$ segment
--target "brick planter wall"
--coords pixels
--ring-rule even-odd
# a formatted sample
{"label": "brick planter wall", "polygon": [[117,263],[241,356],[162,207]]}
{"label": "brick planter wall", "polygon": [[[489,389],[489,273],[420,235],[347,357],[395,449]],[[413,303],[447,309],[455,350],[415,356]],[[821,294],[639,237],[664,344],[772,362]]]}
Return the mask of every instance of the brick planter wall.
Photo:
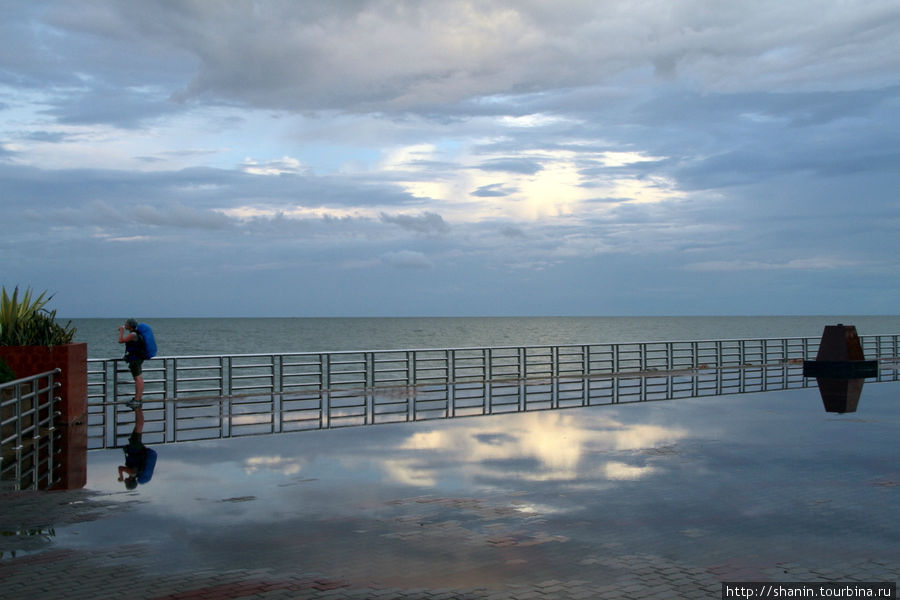
{"label": "brick planter wall", "polygon": [[86,428],[87,394],[87,343],[73,343],[59,346],[0,346],[0,355],[19,379],[60,368],[61,372],[56,379],[60,384],[57,395],[62,399],[58,409],[61,414],[56,423],[60,437],[56,448],[60,453],[57,489],[79,489],[86,484],[87,433]]}
{"label": "brick planter wall", "polygon": [[87,344],[82,342],[55,346],[0,346],[0,355],[19,379],[58,368],[62,370],[58,378],[61,385],[59,389],[61,420],[61,424],[84,422],[87,408]]}

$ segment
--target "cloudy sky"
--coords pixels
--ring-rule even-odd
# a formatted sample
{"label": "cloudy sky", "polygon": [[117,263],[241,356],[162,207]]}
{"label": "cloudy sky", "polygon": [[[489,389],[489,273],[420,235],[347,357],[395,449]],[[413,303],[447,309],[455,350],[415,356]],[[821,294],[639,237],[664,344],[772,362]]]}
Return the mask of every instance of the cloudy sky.
{"label": "cloudy sky", "polygon": [[0,1],[0,206],[0,279],[8,289],[18,284],[56,293],[52,306],[67,316],[275,316],[895,314],[900,310],[900,15],[898,0],[762,0],[725,2],[708,0],[272,1]]}

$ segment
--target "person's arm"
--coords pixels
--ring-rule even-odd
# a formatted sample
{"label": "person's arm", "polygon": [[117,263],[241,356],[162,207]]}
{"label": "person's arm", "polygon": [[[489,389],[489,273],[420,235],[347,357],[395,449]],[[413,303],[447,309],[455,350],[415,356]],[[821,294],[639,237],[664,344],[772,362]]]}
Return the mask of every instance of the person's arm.
{"label": "person's arm", "polygon": [[136,332],[130,332],[126,335],[124,326],[120,325],[118,329],[119,335],[118,343],[124,343],[132,341],[136,338]]}
{"label": "person's arm", "polygon": [[118,481],[124,481],[126,474],[130,476],[135,476],[135,469],[124,466],[118,466]]}

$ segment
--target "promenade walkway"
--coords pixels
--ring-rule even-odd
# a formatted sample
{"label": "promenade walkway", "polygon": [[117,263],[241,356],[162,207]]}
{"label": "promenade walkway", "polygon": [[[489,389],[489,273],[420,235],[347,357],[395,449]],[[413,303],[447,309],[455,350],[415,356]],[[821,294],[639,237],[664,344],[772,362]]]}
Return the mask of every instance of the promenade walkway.
{"label": "promenade walkway", "polygon": [[87,487],[78,491],[0,494],[0,598],[144,599],[331,598],[470,599],[719,598],[724,581],[895,582],[900,578],[900,452],[896,443],[899,383],[866,383],[856,414],[825,413],[816,387],[789,390],[415,422],[156,445],[158,464],[152,481],[129,492],[115,478],[122,450],[106,449],[89,452]]}

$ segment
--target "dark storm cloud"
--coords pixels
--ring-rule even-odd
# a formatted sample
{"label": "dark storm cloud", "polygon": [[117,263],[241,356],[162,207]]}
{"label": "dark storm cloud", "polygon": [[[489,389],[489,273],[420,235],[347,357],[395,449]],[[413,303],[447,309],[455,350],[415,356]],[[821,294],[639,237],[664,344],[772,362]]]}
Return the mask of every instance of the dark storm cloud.
{"label": "dark storm cloud", "polygon": [[[140,173],[136,172],[88,170],[51,171],[0,164],[0,185],[4,190],[7,208],[42,212],[67,211],[83,215],[80,220],[90,219],[92,215],[118,214],[121,220],[135,219],[147,224],[183,227],[222,228],[228,221],[222,212],[252,203],[271,207],[274,212],[305,206],[338,207],[368,203],[387,205],[403,205],[410,201],[409,197],[388,187],[378,188],[366,183],[355,184],[348,180],[295,176],[267,177],[209,168],[196,168],[173,172]],[[431,232],[445,232],[447,225],[438,214],[426,213],[417,217],[396,216],[383,219],[410,229]]]}
{"label": "dark storm cloud", "polygon": [[506,197],[512,194],[516,193],[516,189],[508,187],[501,183],[497,183],[495,184],[490,184],[482,186],[470,193],[471,196],[486,198],[495,197]]}
{"label": "dark storm cloud", "polygon": [[[322,6],[291,2],[239,3],[182,2],[176,5],[151,3],[59,2],[31,14],[58,31],[75,37],[76,58],[102,59],[106,71],[126,80],[129,54],[100,58],[98,40],[136,49],[136,66],[179,86],[171,91],[177,100],[225,98],[250,105],[297,110],[342,108],[354,110],[423,108],[429,110],[475,97],[605,84],[625,71],[651,66],[659,79],[685,77],[719,90],[817,88],[826,76],[876,86],[885,82],[884,68],[897,64],[895,49],[883,34],[900,21],[890,2],[830,6],[818,15],[822,26],[809,28],[809,11],[818,4],[793,3],[788,11],[779,2],[755,2],[753,10],[727,4],[692,2],[677,5],[647,3],[616,12],[604,3],[568,3],[563,10],[538,3],[498,2],[470,6],[463,12],[455,2],[410,4],[378,0]],[[841,51],[843,60],[826,60]]]}
{"label": "dark storm cloud", "polygon": [[89,125],[102,123],[124,128],[132,128],[147,124],[147,122],[166,115],[182,112],[182,108],[172,103],[165,97],[153,92],[123,88],[111,85],[93,85],[87,90],[67,93],[65,100],[44,111],[45,114],[55,117],[58,122],[64,124]]}
{"label": "dark storm cloud", "polygon": [[[279,310],[315,312],[340,297],[343,306],[367,309],[367,297],[386,299],[384,311],[411,309],[428,297],[426,312],[511,310],[500,298],[536,312],[794,311],[799,306],[839,307],[851,294],[819,294],[822,284],[847,278],[874,292],[855,306],[891,312],[897,304],[898,211],[900,115],[900,10],[894,0],[865,2],[760,0],[751,4],[703,1],[421,2],[392,1],[227,3],[195,0],[174,3],[53,0],[5,3],[0,35],[11,52],[0,53],[0,180],[6,229],[0,247],[6,278],[68,284],[81,295],[83,311],[96,310],[95,297],[114,305],[128,299],[107,277],[141,264],[144,290],[179,288],[182,299],[163,299],[171,308],[222,302],[221,311],[267,312],[260,298],[286,298]],[[558,294],[571,281],[586,282],[579,293]]]}
{"label": "dark storm cloud", "polygon": [[449,231],[449,226],[439,214],[428,212],[419,215],[390,215],[385,213],[381,213],[380,218],[382,222],[394,224],[399,226],[404,229],[421,234],[442,234]]}

